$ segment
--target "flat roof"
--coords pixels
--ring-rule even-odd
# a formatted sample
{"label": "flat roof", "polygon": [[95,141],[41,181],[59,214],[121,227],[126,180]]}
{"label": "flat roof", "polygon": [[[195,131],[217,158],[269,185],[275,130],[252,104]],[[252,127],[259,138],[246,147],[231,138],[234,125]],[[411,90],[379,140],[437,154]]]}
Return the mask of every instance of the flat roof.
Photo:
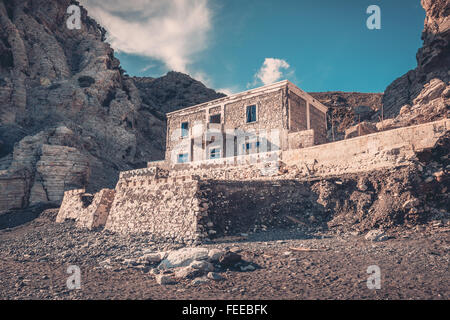
{"label": "flat roof", "polygon": [[233,100],[237,99],[242,98],[248,95],[253,94],[263,93],[269,90],[281,88],[285,86],[289,87],[301,95],[305,95],[309,97],[315,103],[319,104],[319,109],[325,112],[329,109],[328,108],[310,95],[296,86],[288,80],[283,80],[278,82],[271,84],[266,85],[234,94],[202,103],[174,111],[166,113],[166,116],[170,116],[174,114],[181,113],[195,109],[210,106],[219,105],[227,102]]}

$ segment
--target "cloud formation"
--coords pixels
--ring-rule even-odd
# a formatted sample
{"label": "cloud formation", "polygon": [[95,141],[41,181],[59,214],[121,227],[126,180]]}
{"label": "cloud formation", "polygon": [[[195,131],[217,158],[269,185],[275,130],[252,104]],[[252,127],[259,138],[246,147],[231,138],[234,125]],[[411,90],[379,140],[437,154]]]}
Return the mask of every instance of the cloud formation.
{"label": "cloud formation", "polygon": [[255,75],[256,79],[258,79],[265,85],[273,83],[287,75],[281,70],[287,70],[291,67],[285,60],[273,58],[266,58],[263,64],[259,70]]}
{"label": "cloud formation", "polygon": [[208,0],[122,0],[81,0],[82,5],[88,10],[89,15],[96,19],[108,31],[107,40],[115,50],[131,54],[141,55],[162,61],[169,69],[187,73],[189,64],[193,62],[195,54],[206,48],[209,32],[211,28],[211,11],[208,6]]}

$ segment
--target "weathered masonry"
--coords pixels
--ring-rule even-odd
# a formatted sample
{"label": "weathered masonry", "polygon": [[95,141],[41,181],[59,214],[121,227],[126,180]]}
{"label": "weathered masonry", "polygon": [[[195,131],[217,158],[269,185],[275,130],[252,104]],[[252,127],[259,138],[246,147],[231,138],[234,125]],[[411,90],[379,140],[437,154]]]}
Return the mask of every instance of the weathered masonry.
{"label": "weathered masonry", "polygon": [[[370,134],[341,141],[304,148],[281,150],[241,155],[230,158],[210,159],[179,164],[166,161],[150,162],[147,168],[121,172],[118,182],[114,190],[104,189],[94,195],[86,194],[83,189],[66,191],[57,219],[58,223],[70,219],[76,220],[78,226],[91,229],[100,228],[124,234],[145,233],[152,238],[180,242],[202,241],[216,237],[246,232],[254,225],[268,226],[285,225],[285,216],[301,220],[311,212],[327,214],[310,182],[317,178],[326,179],[345,174],[355,174],[375,170],[413,166],[417,152],[431,148],[450,131],[450,119],[439,121]],[[273,169],[267,174],[267,166]]]}
{"label": "weathered masonry", "polygon": [[326,142],[327,123],[326,118],[327,107],[290,82],[286,80],[280,82],[229,96],[173,112],[167,114],[167,124],[166,161],[170,163],[183,163],[238,156],[257,153],[295,149],[308,147]]}

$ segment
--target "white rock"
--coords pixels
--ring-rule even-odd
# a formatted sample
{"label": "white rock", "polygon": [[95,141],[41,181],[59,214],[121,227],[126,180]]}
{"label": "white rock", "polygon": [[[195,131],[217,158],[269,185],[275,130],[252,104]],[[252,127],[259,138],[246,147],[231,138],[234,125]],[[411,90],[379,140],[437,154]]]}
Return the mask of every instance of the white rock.
{"label": "white rock", "polygon": [[242,271],[254,271],[256,268],[252,265],[248,265],[246,266],[241,266],[240,269]]}
{"label": "white rock", "polygon": [[209,281],[209,279],[205,277],[199,277],[201,278],[197,278],[193,280],[192,280],[191,284],[196,285],[205,283]]}
{"label": "white rock", "polygon": [[204,274],[204,272],[200,270],[194,268],[190,266],[185,267],[177,268],[175,271],[175,277],[178,278],[195,278]]}
{"label": "white rock", "polygon": [[373,241],[376,242],[380,241],[384,241],[388,239],[388,236],[381,230],[371,230],[365,235],[365,239],[369,241]]}
{"label": "white rock", "polygon": [[193,261],[206,260],[208,257],[208,249],[204,248],[184,248],[174,251],[170,251],[165,259],[160,262],[159,269],[168,269],[180,267],[184,267],[190,265]]}
{"label": "white rock", "polygon": [[138,262],[140,263],[149,264],[162,262],[160,261],[163,260],[167,254],[164,252],[157,252],[155,253],[148,253],[142,256],[138,259]]}
{"label": "white rock", "polygon": [[219,281],[224,279],[224,277],[219,274],[215,272],[210,272],[207,274],[207,278],[212,280]]}
{"label": "white rock", "polygon": [[193,261],[190,265],[191,267],[195,269],[209,272],[214,271],[214,267],[210,262],[204,261]]}
{"label": "white rock", "polygon": [[173,278],[169,275],[161,274],[155,276],[157,284],[163,285],[174,284],[175,282]]}

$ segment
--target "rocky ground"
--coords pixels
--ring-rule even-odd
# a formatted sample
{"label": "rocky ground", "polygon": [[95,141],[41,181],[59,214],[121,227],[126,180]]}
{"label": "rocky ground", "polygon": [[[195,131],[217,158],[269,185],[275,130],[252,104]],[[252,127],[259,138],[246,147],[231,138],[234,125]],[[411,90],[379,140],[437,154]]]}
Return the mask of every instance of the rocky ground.
{"label": "rocky ground", "polygon": [[[326,232],[310,234],[298,229],[271,231],[221,239],[216,242],[202,245],[193,249],[184,249],[182,245],[150,242],[145,235],[123,237],[101,231],[89,231],[77,229],[71,223],[57,224],[53,222],[56,209],[48,209],[35,220],[21,226],[0,231],[0,250],[2,257],[0,268],[0,299],[449,299],[450,291],[449,261],[450,235],[450,223],[435,222],[409,229],[392,229],[380,237],[376,232],[365,234],[353,233],[333,234]],[[68,278],[67,269],[70,265],[77,265],[81,271],[81,290],[68,290],[66,283]],[[381,289],[369,290],[367,286],[367,268],[372,265],[380,266],[381,273]]]}

